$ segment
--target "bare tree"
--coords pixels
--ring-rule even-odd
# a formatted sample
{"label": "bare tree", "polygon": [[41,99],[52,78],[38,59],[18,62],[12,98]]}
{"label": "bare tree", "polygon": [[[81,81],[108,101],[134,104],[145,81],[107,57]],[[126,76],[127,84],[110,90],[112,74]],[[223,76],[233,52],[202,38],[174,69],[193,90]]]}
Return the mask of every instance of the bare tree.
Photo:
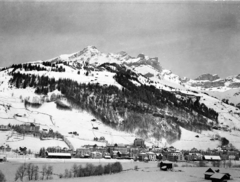
{"label": "bare tree", "polygon": [[67,169],[65,169],[64,178],[68,178],[69,176],[69,170]]}
{"label": "bare tree", "polygon": [[34,168],[34,180],[38,180],[39,176],[38,171],[39,173],[39,168],[40,167],[36,166]]}
{"label": "bare tree", "polygon": [[230,159],[227,164],[227,165],[230,169],[232,166],[232,161]]}
{"label": "bare tree", "polygon": [[23,179],[27,174],[27,166],[25,163],[19,167],[15,175],[15,180],[16,182],[19,178],[22,182],[23,180]]}
{"label": "bare tree", "polygon": [[53,172],[53,167],[52,166],[48,166],[46,172],[46,177],[47,181],[49,178],[50,180]]}
{"label": "bare tree", "polygon": [[47,166],[45,165],[43,166],[42,167],[42,176],[41,178],[43,181],[46,175],[47,170]]}
{"label": "bare tree", "polygon": [[73,176],[73,177],[77,177],[78,175],[78,167],[75,163],[72,168]]}
{"label": "bare tree", "polygon": [[31,180],[33,180],[35,171],[34,168],[35,170],[35,166],[32,164],[30,162],[27,166],[27,174],[29,182]]}
{"label": "bare tree", "polygon": [[0,169],[0,182],[6,182],[5,176]]}

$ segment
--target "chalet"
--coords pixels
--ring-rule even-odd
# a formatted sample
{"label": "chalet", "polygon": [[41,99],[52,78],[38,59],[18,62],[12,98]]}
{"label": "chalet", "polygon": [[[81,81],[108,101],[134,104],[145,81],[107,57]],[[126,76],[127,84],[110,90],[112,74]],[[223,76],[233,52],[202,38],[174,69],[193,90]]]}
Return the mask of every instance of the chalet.
{"label": "chalet", "polygon": [[176,152],[176,148],[175,148],[172,146],[171,145],[168,149],[168,151],[172,152]]}
{"label": "chalet", "polygon": [[111,158],[117,159],[115,158],[120,158],[122,154],[120,151],[114,151],[116,150],[112,151],[111,156]]}
{"label": "chalet", "polygon": [[156,153],[156,159],[158,160],[162,160],[163,158],[163,154],[161,153]]}
{"label": "chalet", "polygon": [[187,160],[190,161],[199,161],[203,159],[203,155],[199,153],[189,153],[189,155],[187,155]]}
{"label": "chalet", "polygon": [[217,147],[216,149],[218,152],[222,152],[223,151],[221,147]]}
{"label": "chalet", "polygon": [[0,147],[0,151],[4,151],[9,152],[11,151],[11,149],[9,145],[4,145],[6,146],[3,145],[1,146]]}
{"label": "chalet", "polygon": [[102,153],[100,152],[94,151],[96,152],[92,152],[91,154],[91,158],[95,159],[99,159],[102,158]]}
{"label": "chalet", "polygon": [[226,181],[230,178],[227,174],[215,173],[209,178],[213,181],[211,182],[228,182]]}
{"label": "chalet", "polygon": [[147,157],[147,154],[143,152],[139,153],[139,161],[144,161],[144,158]]}
{"label": "chalet", "polygon": [[234,155],[229,155],[228,158],[230,160],[235,160],[236,158],[236,156]]}
{"label": "chalet", "polygon": [[114,151],[118,151],[120,153],[119,157],[125,158],[130,157],[129,149],[127,147],[123,146],[119,145],[121,146],[118,145],[117,147],[114,147]]}
{"label": "chalet", "polygon": [[46,152],[47,156],[47,158],[51,158],[66,159],[71,159],[71,153],[52,153]]}
{"label": "chalet", "polygon": [[6,162],[7,161],[7,157],[4,155],[0,155],[0,162]]}
{"label": "chalet", "polygon": [[231,175],[228,173],[223,173],[221,174],[225,174],[225,179],[229,179],[230,181]]}
{"label": "chalet", "polygon": [[204,155],[203,158],[203,160],[210,161],[221,161],[221,157],[219,156],[214,156]]}
{"label": "chalet", "polygon": [[57,147],[49,147],[45,150],[47,150],[47,152],[52,153],[56,153],[54,152],[58,153],[67,152],[68,149],[66,148],[62,148],[59,146],[55,146]]}
{"label": "chalet", "polygon": [[21,129],[25,131],[26,132],[31,132],[38,133],[40,129],[40,126],[30,125],[20,125]]}
{"label": "chalet", "polygon": [[107,159],[111,159],[110,153],[105,152],[107,153],[104,154],[104,158]]}
{"label": "chalet", "polygon": [[147,157],[149,161],[156,161],[156,154],[155,153],[150,151],[151,152],[146,152]]}
{"label": "chalet", "polygon": [[15,114],[16,117],[24,117],[24,114],[16,113],[18,114]]}
{"label": "chalet", "polygon": [[212,128],[216,130],[220,130],[222,128],[220,126],[216,125],[215,124]]}
{"label": "chalet", "polygon": [[195,148],[193,148],[189,151],[192,153],[198,153],[198,150]]}
{"label": "chalet", "polygon": [[117,144],[113,145],[107,145],[106,149],[105,147],[105,152],[111,153],[110,154],[113,159],[114,158],[130,158],[131,153],[130,151],[130,147],[125,146],[127,145],[121,144]]}
{"label": "chalet", "polygon": [[105,141],[105,137],[101,137],[100,136],[99,141],[103,141],[104,142]]}
{"label": "chalet", "polygon": [[169,152],[171,153],[167,153],[167,160],[172,161],[185,161],[185,159],[183,153],[179,152]]}
{"label": "chalet", "polygon": [[229,155],[226,153],[221,153],[221,154],[220,156],[222,160],[228,160]]}
{"label": "chalet", "polygon": [[130,155],[130,157],[134,159],[137,159],[140,152],[139,148],[131,148],[129,149]]}
{"label": "chalet", "polygon": [[4,151],[5,150],[5,146],[1,145],[3,146],[0,146],[0,151]]}
{"label": "chalet", "polygon": [[91,149],[93,153],[94,152],[99,152],[103,155],[101,156],[105,156],[105,153],[107,153],[106,147],[95,147]]}
{"label": "chalet", "polygon": [[48,131],[48,129],[44,128],[42,128],[42,132],[45,133],[49,132]]}
{"label": "chalet", "polygon": [[92,150],[93,149],[87,148],[78,148],[76,151],[76,156],[82,158],[89,158],[91,154]]}
{"label": "chalet", "polygon": [[169,162],[160,162],[159,165],[160,169],[165,171],[170,170],[174,169],[173,168],[173,164]]}
{"label": "chalet", "polygon": [[205,179],[210,179],[210,177],[216,172],[211,168],[210,168],[204,173]]}
{"label": "chalet", "polygon": [[12,129],[7,125],[0,125],[0,131],[8,131]]}
{"label": "chalet", "polygon": [[133,146],[135,147],[139,147],[144,148],[145,147],[144,140],[140,138],[136,138],[134,141]]}

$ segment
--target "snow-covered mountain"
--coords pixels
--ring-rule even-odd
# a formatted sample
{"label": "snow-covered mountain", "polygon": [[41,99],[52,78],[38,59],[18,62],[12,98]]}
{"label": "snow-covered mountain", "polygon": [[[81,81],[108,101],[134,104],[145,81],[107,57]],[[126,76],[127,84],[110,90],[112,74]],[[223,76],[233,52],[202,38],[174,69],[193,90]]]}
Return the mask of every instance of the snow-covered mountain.
{"label": "snow-covered mountain", "polygon": [[[220,143],[211,141],[212,136],[217,134],[221,137],[225,137],[237,147],[240,148],[240,145],[235,141],[240,135],[240,113],[239,109],[222,99],[226,99],[226,93],[229,92],[229,101],[233,98],[232,94],[238,96],[237,87],[239,76],[229,77],[225,79],[221,79],[216,75],[205,74],[194,80],[187,78],[182,78],[168,70],[162,68],[158,58],[153,58],[140,54],[136,57],[132,57],[125,52],[115,53],[103,53],[93,46],[89,46],[81,51],[71,54],[65,54],[51,59],[13,65],[2,69],[0,80],[0,90],[6,97],[1,97],[3,118],[0,124],[10,122],[15,123],[19,123],[19,118],[13,117],[19,111],[10,109],[5,110],[7,104],[13,105],[12,97],[16,100],[29,103],[43,105],[39,108],[25,108],[29,111],[43,113],[50,115],[55,118],[47,123],[38,118],[22,120],[20,122],[33,122],[37,123],[42,127],[50,127],[60,132],[68,138],[68,130],[76,130],[80,133],[84,133],[81,139],[90,140],[93,135],[104,135],[110,143],[116,143],[120,141],[123,143],[132,143],[134,137],[141,137],[151,144],[172,144],[182,142],[182,144],[191,147],[191,144],[198,142],[210,142],[210,145],[215,147]],[[75,116],[65,120],[59,118],[60,113],[51,103],[58,98],[67,100],[57,102],[72,107],[73,111],[61,111],[61,113],[67,112]],[[88,125],[91,117],[96,118],[104,129],[92,132],[92,124]],[[76,114],[79,109],[87,113],[81,115],[89,118],[89,120],[83,120],[80,114]],[[80,127],[86,124],[88,127],[84,130]],[[201,135],[201,140],[192,136]],[[66,127],[69,122],[73,124],[71,127]],[[224,81],[224,84],[219,86],[218,84]],[[53,115],[51,111],[58,113]],[[79,116],[79,122],[75,121]],[[191,136],[188,141],[185,139]],[[10,120],[5,118],[13,118]]]}

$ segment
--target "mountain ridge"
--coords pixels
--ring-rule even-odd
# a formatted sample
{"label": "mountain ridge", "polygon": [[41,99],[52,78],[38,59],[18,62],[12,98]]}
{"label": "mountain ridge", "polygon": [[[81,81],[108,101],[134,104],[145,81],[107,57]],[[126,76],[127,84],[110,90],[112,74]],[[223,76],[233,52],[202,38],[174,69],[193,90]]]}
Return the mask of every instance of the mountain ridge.
{"label": "mountain ridge", "polygon": [[211,96],[203,86],[200,90],[190,84],[198,82],[185,78],[183,79],[168,70],[162,68],[159,60],[141,54],[136,57],[131,57],[125,52],[115,54],[109,53],[101,53],[96,47],[88,46],[87,48],[72,54],[63,55],[44,61],[29,62],[11,66],[2,71],[9,74],[11,78],[9,83],[18,89],[33,88],[40,97],[45,97],[50,92],[59,91],[76,107],[91,113],[105,124],[113,127],[118,130],[132,132],[146,139],[151,138],[158,141],[163,139],[171,143],[181,138],[181,127],[195,132],[212,131],[213,127],[226,128],[227,126],[231,129],[240,127],[239,119],[240,113],[237,108]]}

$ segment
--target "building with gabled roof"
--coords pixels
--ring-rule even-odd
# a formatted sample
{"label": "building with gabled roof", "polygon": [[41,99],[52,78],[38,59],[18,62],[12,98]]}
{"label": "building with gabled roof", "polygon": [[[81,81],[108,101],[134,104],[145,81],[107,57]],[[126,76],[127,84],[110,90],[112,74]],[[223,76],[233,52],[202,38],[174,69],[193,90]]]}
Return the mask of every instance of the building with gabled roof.
{"label": "building with gabled roof", "polygon": [[190,152],[193,153],[198,153],[199,152],[197,148],[196,149],[195,147],[191,149]]}
{"label": "building with gabled roof", "polygon": [[231,176],[229,173],[223,173],[221,174],[225,174],[225,178],[230,180]]}
{"label": "building with gabled roof", "polygon": [[216,172],[211,168],[210,168],[204,173],[205,179],[210,179],[210,177]]}
{"label": "building with gabled roof", "polygon": [[213,182],[227,182],[227,179],[229,179],[227,175],[225,174],[218,173],[214,173],[210,178],[212,181]]}
{"label": "building with gabled roof", "polygon": [[221,161],[221,157],[219,156],[205,155],[203,156],[203,160],[210,161]]}
{"label": "building with gabled roof", "polygon": [[0,125],[0,131],[8,131],[12,129],[7,125]]}
{"label": "building with gabled roof", "polygon": [[71,159],[71,153],[52,153],[46,152],[47,156],[47,158],[60,158],[67,159]]}
{"label": "building with gabled roof", "polygon": [[135,147],[139,147],[144,148],[145,146],[144,140],[140,138],[135,138],[133,145]]}
{"label": "building with gabled roof", "polygon": [[0,162],[6,162],[7,160],[7,159],[6,155],[0,155]]}

